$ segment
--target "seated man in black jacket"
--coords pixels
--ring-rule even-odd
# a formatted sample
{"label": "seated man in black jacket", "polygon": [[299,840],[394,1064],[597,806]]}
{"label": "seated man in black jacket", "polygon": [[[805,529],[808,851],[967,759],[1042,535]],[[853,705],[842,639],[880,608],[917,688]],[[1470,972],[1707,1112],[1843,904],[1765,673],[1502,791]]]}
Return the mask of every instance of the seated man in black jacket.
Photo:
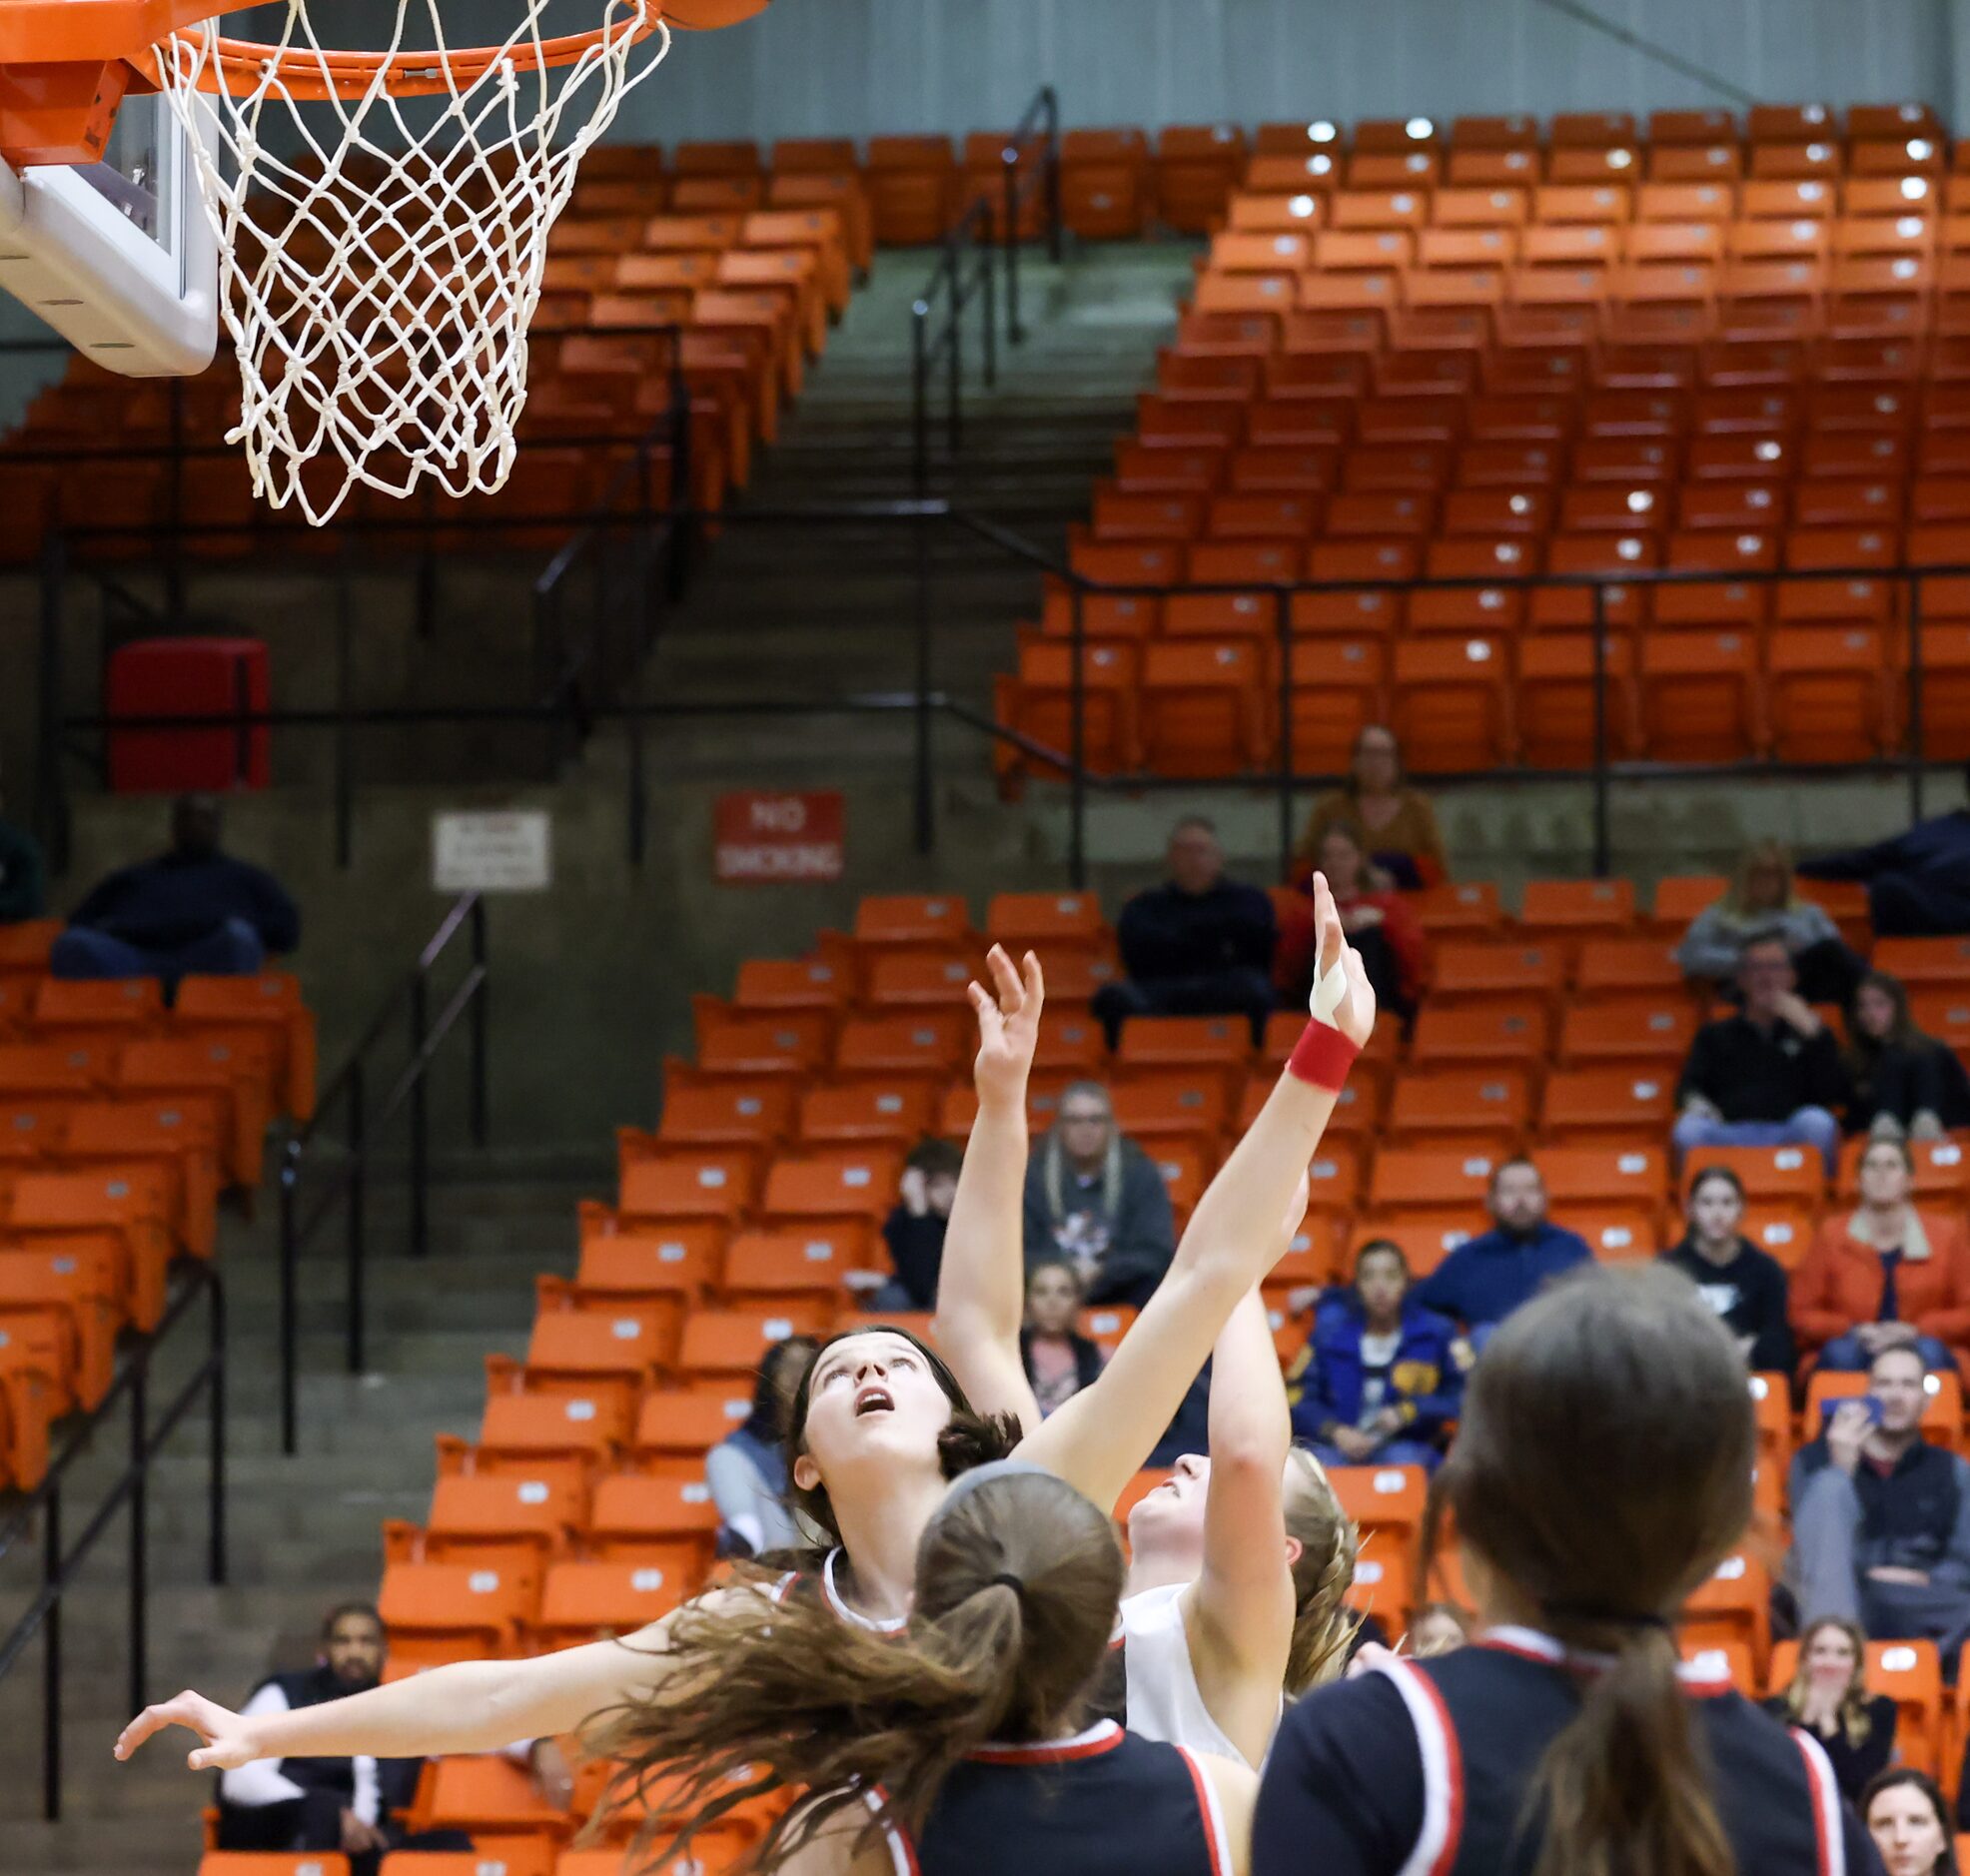
{"label": "seated man in black jacket", "polygon": [[292,952],[299,942],[300,917],[292,899],[267,870],[221,852],[221,810],[212,796],[184,796],[172,804],[172,846],[163,856],[112,872],[85,897],[51,951],[51,974],[68,980],[159,976],[170,995],[181,977],[191,974],[253,974],[262,968],[269,954]]}
{"label": "seated man in black jacket", "polygon": [[[475,1847],[469,1834],[454,1830],[409,1833],[395,1814],[413,1802],[424,1760],[348,1758],[262,1760],[220,1775],[218,1842],[222,1850],[342,1852],[350,1858],[352,1876],[376,1876],[383,1856],[398,1849],[468,1851]],[[262,1682],[241,1712],[247,1717],[292,1710],[366,1691],[380,1683],[388,1643],[384,1623],[373,1606],[356,1602],[333,1609],[324,1624],[322,1655],[312,1670],[275,1675]],[[552,1738],[508,1749],[527,1758],[544,1801],[564,1810],[573,1796],[568,1763]]]}
{"label": "seated man in black jacket", "polygon": [[1173,828],[1168,848],[1169,881],[1134,897],[1124,906],[1116,931],[1127,980],[1102,987],[1092,1006],[1114,1046],[1124,1019],[1134,1015],[1247,1015],[1256,1041],[1276,1003],[1272,974],[1278,931],[1272,899],[1261,889],[1226,879],[1222,848],[1211,820],[1188,815]]}
{"label": "seated man in black jacket", "polygon": [[1834,1036],[1796,993],[1792,961],[1783,940],[1773,937],[1748,943],[1739,955],[1738,982],[1743,993],[1742,1012],[1706,1023],[1696,1034],[1676,1092],[1680,1111],[1671,1136],[1680,1154],[1711,1146],[1809,1145],[1821,1153],[1829,1174],[1834,1170],[1841,1132],[1838,1114],[1852,1094]]}

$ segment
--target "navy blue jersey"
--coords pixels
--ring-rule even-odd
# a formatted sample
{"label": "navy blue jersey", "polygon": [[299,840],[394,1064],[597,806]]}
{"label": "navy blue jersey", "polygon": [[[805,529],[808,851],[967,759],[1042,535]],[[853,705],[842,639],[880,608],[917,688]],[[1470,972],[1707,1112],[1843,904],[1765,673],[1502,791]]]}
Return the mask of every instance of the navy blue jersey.
{"label": "navy blue jersey", "polygon": [[950,1774],[915,1844],[891,1839],[899,1876],[1231,1876],[1229,1841],[1215,1790],[1199,1760],[1183,1748],[1138,1738],[1105,1719],[1072,1739],[1039,1745],[1002,1745],[983,1748]]}
{"label": "navy blue jersey", "polygon": [[[1552,1638],[1521,1629],[1497,1629],[1474,1645],[1425,1661],[1401,1661],[1315,1692],[1288,1710],[1264,1773],[1255,1824],[1253,1876],[1527,1876],[1537,1861],[1538,1832],[1524,1823],[1527,1788],[1546,1746],[1579,1708],[1577,1674],[1593,1672],[1591,1660],[1571,1661]],[[1684,1670],[1714,1778],[1716,1802],[1742,1876],[1879,1876],[1879,1863],[1816,1741],[1784,1727],[1718,1679]]]}

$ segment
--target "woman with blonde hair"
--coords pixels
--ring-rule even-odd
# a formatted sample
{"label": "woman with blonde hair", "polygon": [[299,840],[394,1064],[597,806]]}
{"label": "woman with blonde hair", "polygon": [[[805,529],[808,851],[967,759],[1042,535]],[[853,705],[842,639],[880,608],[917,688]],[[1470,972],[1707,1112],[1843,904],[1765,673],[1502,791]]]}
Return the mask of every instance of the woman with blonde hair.
{"label": "woman with blonde hair", "polygon": [[1826,1754],[1844,1795],[1856,1804],[1872,1779],[1887,1767],[1894,1754],[1897,1707],[1890,1696],[1868,1694],[1865,1678],[1865,1637],[1855,1621],[1824,1615],[1808,1623],[1800,1639],[1796,1669],[1786,1689],[1765,1702],[1768,1712],[1811,1733]]}
{"label": "woman with blonde hair", "polygon": [[1785,944],[1798,979],[1797,992],[1806,1002],[1847,1004],[1866,967],[1841,937],[1837,926],[1824,909],[1796,893],[1789,850],[1776,839],[1763,839],[1745,847],[1727,893],[1698,914],[1675,948],[1674,957],[1685,978],[1733,998],[1739,959],[1747,944],[1776,937]]}

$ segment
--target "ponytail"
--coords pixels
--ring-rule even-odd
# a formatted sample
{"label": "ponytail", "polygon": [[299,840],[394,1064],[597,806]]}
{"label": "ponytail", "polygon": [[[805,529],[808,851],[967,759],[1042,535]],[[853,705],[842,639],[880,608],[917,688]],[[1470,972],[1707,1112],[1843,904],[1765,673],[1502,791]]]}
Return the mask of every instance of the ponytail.
{"label": "ponytail", "polygon": [[[935,1623],[915,1627],[907,1639],[874,1633],[842,1619],[820,1598],[798,1593],[763,1611],[764,1582],[751,1571],[751,1591],[687,1605],[672,1622],[666,1649],[686,1664],[651,1696],[605,1716],[583,1741],[590,1756],[621,1759],[596,1815],[629,1806],[679,1823],[656,1858],[665,1865],[684,1853],[696,1832],[771,1792],[807,1790],[809,1800],[773,1816],[752,1868],[769,1872],[845,1807],[866,1808],[857,1843],[886,1827],[916,1831],[950,1771],[971,1751],[997,1736],[1013,1703],[1024,1643],[1020,1594],[1007,1583],[983,1582]],[[636,1843],[646,1849],[658,1828],[646,1824]]]}
{"label": "ponytail", "polygon": [[[1055,1737],[1078,1721],[1111,1633],[1124,1577],[1112,1522],[1063,1480],[1016,1464],[980,1468],[952,1492],[925,1530],[917,1554],[914,1611],[903,1635],[882,1635],[842,1619],[822,1599],[799,1589],[780,1595],[759,1569],[742,1569],[739,1589],[687,1605],[671,1618],[663,1650],[670,1668],[650,1694],[597,1717],[583,1743],[590,1756],[621,1761],[595,1817],[637,1802],[667,1823],[684,1818],[659,1853],[664,1863],[685,1851],[693,1834],[744,1804],[781,1790],[805,1792],[802,1803],[775,1816],[750,1867],[765,1876],[845,1808],[859,1821],[858,1844],[885,1828],[916,1833],[953,1768],[988,1741],[1024,1742]],[[639,1851],[658,1833],[653,1823],[637,1837]],[[647,1803],[660,1781],[663,1801]]]}
{"label": "ponytail", "polygon": [[1305,1447],[1295,1446],[1289,1452],[1289,1470],[1293,1478],[1284,1508],[1287,1533],[1300,1541],[1301,1551],[1292,1566],[1295,1612],[1284,1685],[1288,1696],[1294,1699],[1338,1676],[1359,1623],[1345,1602],[1358,1562],[1359,1536],[1355,1522],[1346,1515],[1320,1462]]}
{"label": "ponytail", "polygon": [[1526,1823],[1540,1832],[1541,1848],[1532,1876],[1737,1876],[1736,1860],[1713,1799],[1709,1757],[1677,1680],[1678,1655],[1671,1629],[1652,1623],[1592,1624],[1591,1647],[1612,1652],[1612,1664],[1580,1676],[1580,1708],[1549,1744],[1526,1795]]}

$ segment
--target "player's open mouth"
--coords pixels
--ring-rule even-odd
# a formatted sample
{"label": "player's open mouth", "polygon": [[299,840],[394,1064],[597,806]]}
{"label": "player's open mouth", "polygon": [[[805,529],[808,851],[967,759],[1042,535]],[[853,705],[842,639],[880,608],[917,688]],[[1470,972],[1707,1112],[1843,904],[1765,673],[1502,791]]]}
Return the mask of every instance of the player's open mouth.
{"label": "player's open mouth", "polygon": [[855,1397],[854,1413],[857,1418],[869,1412],[894,1410],[894,1400],[887,1390],[877,1385],[863,1388]]}

